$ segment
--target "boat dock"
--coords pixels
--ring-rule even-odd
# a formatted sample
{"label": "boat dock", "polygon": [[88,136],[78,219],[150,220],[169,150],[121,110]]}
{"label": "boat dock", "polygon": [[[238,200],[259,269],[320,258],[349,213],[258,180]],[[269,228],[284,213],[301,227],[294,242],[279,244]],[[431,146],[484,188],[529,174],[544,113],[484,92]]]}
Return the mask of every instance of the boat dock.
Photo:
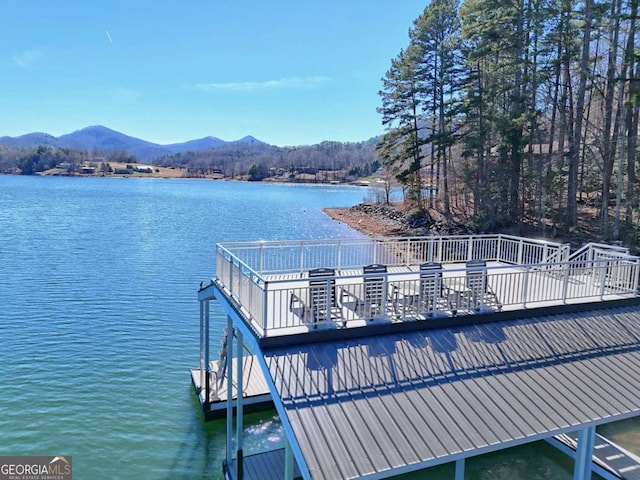
{"label": "boat dock", "polygon": [[[191,369],[191,377],[193,386],[199,397],[203,410],[205,421],[224,418],[226,414],[229,387],[226,375],[224,360],[218,359],[210,362],[210,386],[208,403],[204,397],[206,389],[206,378],[203,383],[200,368]],[[271,394],[262,372],[254,356],[249,355],[243,358],[243,383],[244,412],[258,411],[273,408]],[[231,388],[233,415],[237,414],[234,406],[237,401],[237,381],[233,380]]]}
{"label": "boat dock", "polygon": [[[567,245],[506,235],[482,235],[389,239],[342,239],[218,244],[216,250],[216,277],[197,292],[200,306],[200,365],[190,373],[207,418],[214,409],[226,411],[227,443],[224,471],[227,479],[251,480],[253,468],[279,456],[281,478],[324,480],[386,478],[450,462],[455,464],[455,480],[463,480],[466,458],[541,440],[565,439],[574,447],[563,447],[575,459],[574,480],[588,480],[599,467],[621,478],[637,478],[638,460],[596,435],[596,426],[640,415],[640,297],[638,293],[640,261],[623,247],[591,243],[572,253]],[[267,401],[267,391],[280,418],[286,439],[284,449],[258,459],[243,456],[243,416],[255,397]],[[209,357],[210,301],[217,301],[227,316],[225,348],[217,361]]]}

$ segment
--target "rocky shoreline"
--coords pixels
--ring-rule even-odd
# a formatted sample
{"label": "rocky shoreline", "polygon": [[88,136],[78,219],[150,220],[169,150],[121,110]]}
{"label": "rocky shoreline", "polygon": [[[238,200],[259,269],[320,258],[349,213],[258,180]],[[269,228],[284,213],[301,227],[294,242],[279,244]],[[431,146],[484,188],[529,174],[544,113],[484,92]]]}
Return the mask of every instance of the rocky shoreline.
{"label": "rocky shoreline", "polygon": [[400,205],[359,204],[349,208],[332,208],[322,210],[331,218],[347,225],[365,235],[372,237],[394,237],[421,236],[433,234],[446,235],[456,235],[472,233],[462,225],[450,223],[440,218],[435,218],[427,212],[419,215],[405,211]]}

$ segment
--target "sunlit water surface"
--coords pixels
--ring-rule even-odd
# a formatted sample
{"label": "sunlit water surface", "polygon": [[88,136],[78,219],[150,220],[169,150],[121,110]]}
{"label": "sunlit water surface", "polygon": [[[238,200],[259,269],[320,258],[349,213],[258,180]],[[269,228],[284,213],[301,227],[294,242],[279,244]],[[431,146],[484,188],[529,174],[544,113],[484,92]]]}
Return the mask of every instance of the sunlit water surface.
{"label": "sunlit water surface", "polygon": [[[215,274],[214,249],[216,242],[245,240],[359,237],[357,233],[322,214],[321,207],[353,206],[368,195],[366,189],[351,187],[299,186],[187,180],[68,178],[0,176],[0,455],[73,455],[74,479],[220,479],[225,446],[225,421],[203,422],[188,370],[197,365],[199,356],[199,306],[195,295],[200,281],[207,281]],[[571,461],[542,442],[468,460],[466,479],[571,479]],[[246,416],[245,455],[283,446],[283,433],[275,411]],[[609,427],[608,433],[618,442],[640,451],[639,424],[628,422]],[[444,465],[419,474],[406,475],[402,478],[452,479],[453,466]],[[215,302],[212,306],[212,344],[219,341],[226,318]]]}

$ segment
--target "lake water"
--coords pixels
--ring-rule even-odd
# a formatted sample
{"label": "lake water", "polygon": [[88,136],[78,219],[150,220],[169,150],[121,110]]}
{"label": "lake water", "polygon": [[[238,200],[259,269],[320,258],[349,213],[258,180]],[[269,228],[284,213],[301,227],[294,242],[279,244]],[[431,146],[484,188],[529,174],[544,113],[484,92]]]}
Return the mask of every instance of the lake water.
{"label": "lake water", "polygon": [[[188,370],[199,364],[199,306],[196,295],[200,280],[206,282],[215,274],[214,247],[217,242],[267,239],[356,237],[360,234],[325,216],[320,208],[355,205],[367,195],[366,189],[351,187],[301,186],[182,180],[0,176],[0,455],[73,455],[74,479],[220,479],[225,446],[225,421],[203,422]],[[571,461],[542,442],[468,460],[467,479],[571,479]],[[275,411],[246,416],[245,455],[282,445],[282,431]],[[640,452],[639,425],[633,421],[607,427],[607,435],[629,448]],[[212,343],[214,352],[226,321],[222,310],[212,302]],[[429,479],[453,479],[451,464],[431,469]],[[401,478],[425,478],[424,474],[412,474]]]}

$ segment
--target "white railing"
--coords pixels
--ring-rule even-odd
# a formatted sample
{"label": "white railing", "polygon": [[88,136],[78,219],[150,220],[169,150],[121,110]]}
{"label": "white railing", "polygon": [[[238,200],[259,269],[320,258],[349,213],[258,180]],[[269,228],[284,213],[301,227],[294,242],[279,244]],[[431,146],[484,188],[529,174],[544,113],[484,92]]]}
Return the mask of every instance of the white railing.
{"label": "white railing", "polygon": [[374,274],[382,279],[384,295],[372,305],[366,298],[364,282],[366,274],[326,277],[324,299],[335,298],[334,302],[315,311],[310,298],[309,278],[268,281],[263,292],[265,299],[260,305],[263,309],[249,309],[248,316],[259,335],[267,336],[288,333],[301,333],[329,325],[333,328],[370,324],[370,320],[387,322],[425,320],[436,317],[449,317],[505,310],[512,310],[590,301],[601,301],[636,295],[638,282],[638,259],[622,259],[594,260],[588,272],[580,263],[566,262],[556,265],[563,274],[556,278],[539,271],[536,264],[519,266],[498,266],[486,267],[488,292],[475,292],[469,287],[468,273],[464,268],[443,270],[442,290],[422,290],[418,272],[406,272]]}
{"label": "white railing", "polygon": [[[368,241],[265,242],[249,244],[218,245],[216,261],[218,281],[259,337],[292,333],[301,333],[318,326],[330,325],[337,327],[369,323],[369,320],[399,321],[425,319],[431,316],[453,316],[505,309],[523,309],[538,306],[585,301],[596,301],[637,295],[639,275],[638,259],[616,248],[610,249],[594,244],[570,261],[544,262],[544,259],[568,258],[567,246],[501,235],[484,236],[438,237]],[[424,261],[437,261],[445,264],[462,262],[478,258],[485,259],[499,264],[480,269],[487,277],[488,292],[477,292],[469,284],[468,270],[463,265],[439,271],[442,287],[425,289],[416,266]],[[309,269],[328,265],[336,270],[336,276],[323,277],[327,307],[321,308],[312,305],[312,294],[307,273]],[[370,276],[382,281],[382,296],[373,301],[365,293],[365,280]],[[386,273],[362,275],[362,266],[371,263],[381,263],[394,268]],[[279,260],[277,254],[287,253],[286,258]]]}
{"label": "white railing", "polygon": [[[424,262],[435,261],[443,263],[462,263],[470,260],[481,259],[513,264],[544,263],[550,258],[560,261],[567,261],[568,245],[551,242],[499,234],[493,235],[443,236],[372,239],[339,239],[230,243],[217,244],[217,250],[226,260],[239,262],[255,273],[263,275],[302,273],[310,269],[322,267],[340,270],[357,269],[369,264],[384,264],[390,267],[416,265]],[[225,272],[217,270],[218,278]]]}

